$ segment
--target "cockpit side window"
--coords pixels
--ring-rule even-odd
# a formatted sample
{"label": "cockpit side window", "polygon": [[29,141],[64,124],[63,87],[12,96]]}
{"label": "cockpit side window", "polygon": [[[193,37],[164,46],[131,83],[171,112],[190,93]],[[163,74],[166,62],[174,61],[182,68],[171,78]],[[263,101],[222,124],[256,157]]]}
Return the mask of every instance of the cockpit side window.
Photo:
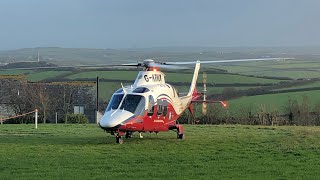
{"label": "cockpit side window", "polygon": [[148,110],[148,116],[152,116],[154,113],[154,99],[152,95],[149,95]]}
{"label": "cockpit side window", "polygon": [[112,109],[116,109],[118,108],[120,103],[121,103],[121,101],[123,98],[124,94],[116,94],[114,95],[113,95],[107,107],[106,111],[110,111]]}
{"label": "cockpit side window", "polygon": [[163,111],[163,104],[162,106],[163,101],[160,99],[157,100],[158,108],[157,115],[161,115]]}

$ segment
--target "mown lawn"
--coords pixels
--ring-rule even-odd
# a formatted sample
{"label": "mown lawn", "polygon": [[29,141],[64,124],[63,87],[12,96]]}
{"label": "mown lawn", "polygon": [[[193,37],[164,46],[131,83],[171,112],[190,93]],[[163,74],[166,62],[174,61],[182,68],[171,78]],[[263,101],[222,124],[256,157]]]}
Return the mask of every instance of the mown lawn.
{"label": "mown lawn", "polygon": [[217,126],[209,125],[185,126],[186,140],[182,141],[176,139],[174,132],[154,134],[146,133],[143,139],[139,139],[136,133],[132,139],[125,140],[123,145],[115,144],[112,136],[106,134],[95,125],[42,125],[36,130],[33,125],[6,125],[0,125],[0,179],[112,179],[124,179],[128,178],[141,179],[155,179],[159,178],[166,179],[255,179],[318,179],[320,175],[320,140],[320,127],[310,127],[288,126],[280,127],[228,125],[221,125]]}

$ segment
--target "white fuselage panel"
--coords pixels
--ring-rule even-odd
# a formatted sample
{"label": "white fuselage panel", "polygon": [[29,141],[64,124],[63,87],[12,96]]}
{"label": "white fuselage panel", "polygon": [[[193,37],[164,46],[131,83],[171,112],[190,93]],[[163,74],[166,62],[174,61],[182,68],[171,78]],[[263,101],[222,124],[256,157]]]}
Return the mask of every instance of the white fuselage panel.
{"label": "white fuselage panel", "polygon": [[165,84],[165,80],[164,76],[165,76],[162,72],[158,71],[140,71],[133,85],[135,87],[144,86],[160,84]]}

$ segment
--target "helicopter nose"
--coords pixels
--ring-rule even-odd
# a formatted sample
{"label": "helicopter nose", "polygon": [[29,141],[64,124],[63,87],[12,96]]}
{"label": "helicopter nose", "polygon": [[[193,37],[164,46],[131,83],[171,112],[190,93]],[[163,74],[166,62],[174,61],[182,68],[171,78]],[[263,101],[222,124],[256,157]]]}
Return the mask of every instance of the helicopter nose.
{"label": "helicopter nose", "polygon": [[116,126],[121,124],[124,121],[133,116],[133,113],[129,112],[125,110],[121,110],[120,109],[113,111],[113,110],[106,112],[101,119],[100,124],[101,127],[104,128],[112,128]]}

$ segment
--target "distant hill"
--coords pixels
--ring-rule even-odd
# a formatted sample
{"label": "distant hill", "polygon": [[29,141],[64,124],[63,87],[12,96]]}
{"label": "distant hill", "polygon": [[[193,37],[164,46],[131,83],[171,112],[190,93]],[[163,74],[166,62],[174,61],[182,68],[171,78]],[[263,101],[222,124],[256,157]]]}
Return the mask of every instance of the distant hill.
{"label": "distant hill", "polygon": [[17,62],[9,63],[3,66],[0,66],[1,69],[5,69],[20,68],[28,68],[45,67],[56,67],[58,66],[52,63],[48,63],[43,61],[39,62]]}
{"label": "distant hill", "polygon": [[226,47],[222,48],[216,47],[167,47],[145,48],[119,49],[100,49],[78,48],[43,47],[37,48],[28,48],[5,51],[0,51],[0,63],[28,61],[37,61],[38,51],[40,55],[40,60],[59,65],[92,64],[125,63],[141,61],[148,58],[152,58],[161,61],[184,61],[205,60],[230,59],[249,58],[270,57],[291,56],[303,56],[309,58],[319,58],[320,54],[317,53],[319,48],[303,48],[293,47],[289,48],[275,47],[277,48],[269,47],[261,47],[257,48],[253,47]]}

